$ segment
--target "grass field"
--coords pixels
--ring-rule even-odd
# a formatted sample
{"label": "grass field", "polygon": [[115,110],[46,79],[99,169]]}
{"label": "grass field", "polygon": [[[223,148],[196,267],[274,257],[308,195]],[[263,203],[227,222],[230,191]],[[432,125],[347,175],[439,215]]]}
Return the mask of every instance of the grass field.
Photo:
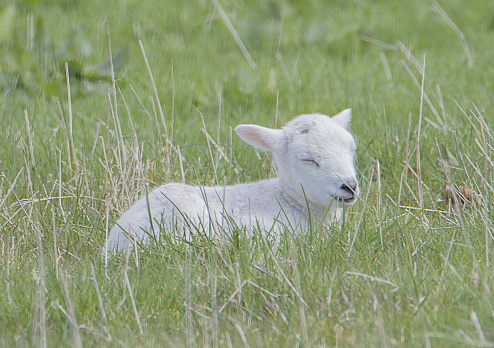
{"label": "grass field", "polygon": [[[494,62],[494,1],[409,1],[193,0],[187,1],[5,0],[0,6],[0,165],[0,346],[254,346],[407,346],[411,347],[494,346],[493,147]],[[125,255],[109,257],[102,251],[108,231],[119,216],[148,189],[162,183],[183,180],[192,184],[239,183],[273,176],[270,155],[256,152],[231,132],[239,122],[279,127],[298,114],[319,112],[331,115],[351,106],[353,110],[352,130],[357,142],[357,170],[362,194],[358,203],[346,212],[343,224],[312,229],[300,237],[286,230],[277,248],[258,233],[248,240],[240,230],[223,244],[200,235],[191,243],[167,240]]]}

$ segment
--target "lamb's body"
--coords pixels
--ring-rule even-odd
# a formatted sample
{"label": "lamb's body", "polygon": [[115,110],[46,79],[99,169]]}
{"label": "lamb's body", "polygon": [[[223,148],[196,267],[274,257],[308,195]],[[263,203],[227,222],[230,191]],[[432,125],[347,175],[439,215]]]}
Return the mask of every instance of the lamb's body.
{"label": "lamb's body", "polygon": [[188,237],[198,228],[213,237],[221,238],[223,233],[228,233],[234,221],[234,227],[246,227],[248,231],[259,226],[263,232],[275,227],[276,233],[283,225],[302,230],[309,224],[309,215],[313,220],[340,218],[342,205],[353,205],[358,195],[358,189],[353,162],[355,144],[352,135],[347,131],[351,116],[350,110],[346,110],[332,118],[319,114],[299,116],[290,122],[280,131],[253,125],[241,125],[236,128],[237,133],[247,142],[261,150],[273,152],[278,169],[278,178],[251,183],[228,186],[203,187],[174,183],[167,184],[155,189],[129,209],[117,222],[113,228],[108,240],[108,249],[124,250],[129,244],[129,238],[145,242],[152,233],[157,237],[162,233]]}
{"label": "lamb's body", "polygon": [[[184,217],[190,223],[204,231],[211,237],[220,238],[223,233],[228,233],[233,219],[236,226],[245,226],[249,232],[254,228],[259,227],[264,231],[269,230],[274,226],[277,232],[280,227],[289,225],[293,228],[305,228],[308,223],[307,207],[302,205],[287,195],[280,184],[280,180],[278,178],[258,182],[228,186],[203,187],[199,186],[192,186],[179,183],[170,183],[157,188],[140,200],[125,213],[113,229],[108,241],[109,249],[123,250],[128,244],[127,234],[131,235],[138,240],[148,240],[148,231],[173,233],[177,236],[183,236],[190,239],[190,232],[194,233],[194,229],[184,228]],[[311,209],[312,217],[319,220],[321,213],[315,207]],[[328,216],[334,216],[336,207],[329,212]],[[153,228],[151,228],[149,213],[153,222]]]}

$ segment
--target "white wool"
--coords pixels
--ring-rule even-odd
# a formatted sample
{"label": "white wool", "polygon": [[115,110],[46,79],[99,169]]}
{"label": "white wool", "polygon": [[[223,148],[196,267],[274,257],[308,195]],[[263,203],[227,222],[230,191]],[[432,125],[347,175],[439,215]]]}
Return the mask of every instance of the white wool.
{"label": "white wool", "polygon": [[289,224],[300,229],[306,228],[309,222],[309,215],[313,220],[330,219],[340,219],[343,205],[352,206],[358,197],[359,191],[354,164],[355,142],[349,131],[352,110],[347,109],[332,117],[320,114],[300,115],[288,123],[280,130],[267,128],[256,125],[239,125],[234,129],[244,141],[261,150],[273,153],[278,172],[278,178],[245,184],[211,187],[193,186],[177,183],[169,183],[157,188],[140,200],[121,216],[111,231],[107,245],[109,250],[121,250],[127,248],[129,236],[140,242],[147,241],[150,234],[170,233],[176,235],[184,235],[188,239],[197,227],[220,239],[223,233],[228,233],[232,220],[236,226],[245,227],[249,231],[258,226],[263,230],[269,230],[275,225],[281,226]]}

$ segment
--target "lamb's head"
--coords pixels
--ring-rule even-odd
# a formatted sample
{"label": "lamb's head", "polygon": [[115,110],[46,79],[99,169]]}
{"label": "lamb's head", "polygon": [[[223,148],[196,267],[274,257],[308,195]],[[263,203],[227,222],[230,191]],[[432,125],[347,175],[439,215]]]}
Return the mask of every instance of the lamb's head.
{"label": "lamb's head", "polygon": [[348,132],[351,119],[351,110],[347,109],[332,117],[319,114],[300,115],[288,123],[280,130],[271,129],[255,125],[239,125],[235,130],[243,140],[255,147],[274,154],[280,180],[289,194],[300,202],[304,202],[306,197],[309,203],[323,207],[327,207],[331,204],[338,207],[345,205],[353,205],[358,197],[359,189],[354,164],[354,159],[356,146],[353,136]]}

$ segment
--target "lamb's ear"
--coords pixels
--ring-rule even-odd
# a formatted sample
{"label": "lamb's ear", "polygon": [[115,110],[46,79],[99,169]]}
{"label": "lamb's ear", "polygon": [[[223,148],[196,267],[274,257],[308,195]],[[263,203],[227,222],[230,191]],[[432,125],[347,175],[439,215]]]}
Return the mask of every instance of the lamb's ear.
{"label": "lamb's ear", "polygon": [[339,125],[347,130],[351,129],[350,128],[350,124],[352,116],[352,112],[351,109],[345,109],[336,115],[332,117],[332,120],[336,122]]}
{"label": "lamb's ear", "polygon": [[246,142],[254,147],[259,149],[263,151],[275,152],[281,135],[281,130],[272,129],[256,125],[240,125],[235,128],[235,132]]}

